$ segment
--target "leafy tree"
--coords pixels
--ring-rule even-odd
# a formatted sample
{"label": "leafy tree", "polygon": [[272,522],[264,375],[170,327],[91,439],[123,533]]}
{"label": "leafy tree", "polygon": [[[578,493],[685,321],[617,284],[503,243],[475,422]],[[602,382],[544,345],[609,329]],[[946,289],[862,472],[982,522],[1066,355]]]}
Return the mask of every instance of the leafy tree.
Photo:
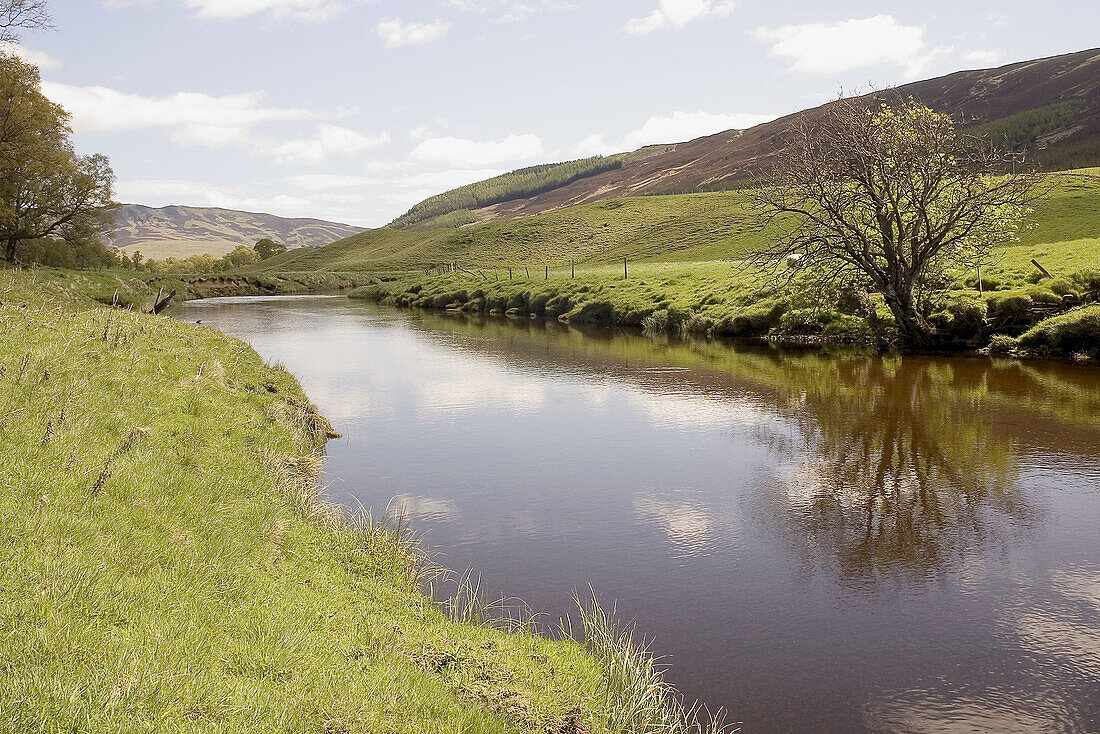
{"label": "leafy tree", "polygon": [[38,69],[12,56],[0,54],[0,239],[4,244],[4,253],[10,264],[18,261],[18,248],[23,241],[47,238],[79,245],[100,241],[102,234],[113,224],[112,191],[114,176],[105,155],[78,156],[72,147],[68,113],[42,95]]}
{"label": "leafy tree", "polygon": [[224,256],[223,260],[229,268],[237,268],[256,263],[260,261],[260,257],[254,249],[243,246],[238,246],[231,252]]}
{"label": "leafy tree", "polygon": [[73,269],[98,269],[115,266],[122,262],[117,253],[97,241],[91,241],[72,243],[50,239],[28,240],[22,244],[20,257],[23,262],[53,267]]}
{"label": "leafy tree", "polygon": [[260,260],[265,260],[276,255],[287,252],[287,247],[268,238],[263,238],[256,243],[253,248]]}
{"label": "leafy tree", "polygon": [[839,100],[813,119],[805,115],[788,131],[789,140],[773,172],[765,176],[754,198],[767,223],[780,230],[775,243],[752,258],[775,274],[799,272],[799,277],[824,289],[837,282],[860,285],[881,292],[896,321],[900,337],[908,346],[927,346],[937,338],[920,305],[924,295],[945,286],[954,270],[973,267],[988,259],[994,247],[1014,238],[1022,219],[1037,196],[1038,174],[1001,175],[1005,159],[986,145],[978,145],[956,134],[951,118],[914,101],[869,110],[854,100]]}
{"label": "leafy tree", "polygon": [[133,269],[138,270],[142,270],[144,267],[143,261],[143,257],[140,250],[135,250],[130,258]]}

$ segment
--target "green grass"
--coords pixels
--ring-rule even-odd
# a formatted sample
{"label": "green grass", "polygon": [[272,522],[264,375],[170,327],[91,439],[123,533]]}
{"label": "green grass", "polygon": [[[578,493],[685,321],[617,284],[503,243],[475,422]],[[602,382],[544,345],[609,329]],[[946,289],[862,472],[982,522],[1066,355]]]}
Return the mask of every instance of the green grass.
{"label": "green grass", "polygon": [[[513,269],[511,280],[506,270],[488,267],[439,275],[407,274],[354,290],[352,296],[402,306],[555,318],[575,324],[643,326],[656,331],[674,330],[710,336],[761,336],[800,337],[819,334],[841,341],[863,341],[868,335],[865,305],[836,293],[824,306],[795,279],[788,287],[778,289],[756,273],[734,262],[649,262],[628,264],[626,278],[621,265],[581,265],[573,278],[568,267],[557,266],[547,275],[543,268],[529,274],[522,269]],[[1080,301],[1095,297],[1100,285],[1100,238],[1036,245],[1021,244],[1000,250],[995,263],[982,271],[983,293],[977,291],[977,272],[960,273],[955,288],[943,297],[947,308],[953,303],[971,304],[992,321],[994,331],[1017,334],[1034,323],[1033,306],[1058,307],[1069,297]],[[883,327],[888,328],[893,319],[880,302],[874,307]],[[1057,277],[1045,279],[1031,263],[1035,258]]]}
{"label": "green grass", "polygon": [[[455,621],[422,592],[424,560],[395,534],[376,523],[346,520],[314,499],[326,422],[315,413],[293,377],[261,360],[247,344],[173,319],[96,306],[81,289],[114,285],[108,275],[76,276],[0,271],[0,437],[0,661],[0,731],[439,732],[609,731],[621,704],[604,655],[597,646]],[[644,667],[640,652],[629,659]]]}
{"label": "green grass", "polygon": [[611,262],[625,257],[633,261],[683,261],[728,258],[758,246],[764,239],[749,219],[743,192],[724,193],[637,197],[592,203],[530,217],[450,229],[416,232],[386,228],[374,230],[310,251],[294,251],[265,262],[265,269],[292,271],[335,270],[344,271],[407,268],[454,262],[466,264],[541,268],[544,264],[567,265],[570,259],[585,262]]}
{"label": "green grass", "polygon": [[[528,217],[463,227],[419,232],[382,228],[357,235],[324,247],[296,250],[265,262],[259,269],[276,272],[421,270],[428,266],[457,262],[466,267],[528,267],[533,271],[547,264],[562,269],[572,260],[587,264],[619,262],[624,258],[634,262],[686,262],[730,259],[759,248],[769,237],[753,222],[745,190],[725,192],[625,198],[587,204]],[[1098,238],[1100,230],[1100,168],[1054,175],[1055,186],[1029,221],[1019,243],[1027,246]]]}
{"label": "green grass", "polygon": [[359,272],[351,273],[328,272],[283,274],[265,272],[188,274],[184,273],[151,273],[120,269],[74,271],[60,268],[37,267],[24,274],[33,278],[35,291],[43,297],[47,294],[59,303],[82,300],[143,310],[150,310],[157,295],[177,290],[176,301],[216,296],[311,293],[338,291],[377,281],[376,277]]}
{"label": "green grass", "polygon": [[[376,276],[379,282],[357,290],[356,295],[399,305],[547,316],[578,323],[676,328],[714,336],[821,336],[856,341],[867,338],[866,307],[840,298],[822,308],[796,277],[791,287],[779,290],[739,263],[739,258],[767,243],[770,234],[754,224],[746,190],[726,192],[614,199],[513,220],[424,232],[379,229],[308,251],[295,251],[264,262],[259,271],[274,273],[359,272]],[[955,287],[941,299],[935,320],[968,341],[998,333],[1018,335],[1055,307],[1093,298],[1100,283],[1100,177],[1096,168],[1051,175],[1051,188],[1013,241],[997,249],[982,273],[982,293],[978,293],[978,272],[958,273]],[[991,319],[990,334],[965,334],[974,319]],[[882,328],[889,330],[893,317],[876,305]],[[1031,263],[1034,258],[1056,277],[1045,279]],[[628,278],[622,278],[622,260],[628,261]]]}

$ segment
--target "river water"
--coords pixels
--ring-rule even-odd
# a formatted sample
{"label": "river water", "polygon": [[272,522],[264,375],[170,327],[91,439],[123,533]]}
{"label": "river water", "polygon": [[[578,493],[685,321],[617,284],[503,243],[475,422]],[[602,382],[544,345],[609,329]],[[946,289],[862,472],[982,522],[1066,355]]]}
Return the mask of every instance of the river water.
{"label": "river water", "polygon": [[953,358],[905,358],[795,352],[623,335],[586,335],[552,323],[482,321],[390,309],[334,296],[219,299],[186,303],[176,314],[246,340],[264,357],[284,364],[345,438],[329,443],[325,469],[330,501],[382,513],[396,498],[443,566],[480,571],[483,590],[513,594],[554,619],[571,611],[570,591],[591,587],[651,640],[678,688],[712,708],[723,707],[749,732],[1100,732],[1100,370],[1080,366]]}

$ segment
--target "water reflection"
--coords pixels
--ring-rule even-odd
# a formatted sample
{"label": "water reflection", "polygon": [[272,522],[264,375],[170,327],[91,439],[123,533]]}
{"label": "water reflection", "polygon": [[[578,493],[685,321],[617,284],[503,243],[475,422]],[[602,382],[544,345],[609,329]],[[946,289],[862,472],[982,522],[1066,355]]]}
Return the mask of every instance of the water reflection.
{"label": "water reflection", "polygon": [[789,370],[785,392],[801,396],[798,415],[804,438],[784,476],[785,493],[777,509],[797,526],[817,557],[823,549],[835,557],[844,577],[861,577],[898,572],[920,578],[940,571],[957,560],[959,555],[994,537],[1007,520],[1018,526],[1034,521],[1035,511],[1017,485],[1018,458],[1009,438],[998,434],[967,391],[960,392],[953,367],[926,360],[875,357],[822,363],[814,360],[803,369]]}
{"label": "water reflection", "polygon": [[334,500],[380,512],[396,498],[448,567],[478,569],[485,589],[519,596],[554,618],[569,611],[569,591],[591,583],[652,638],[679,686],[713,706],[726,706],[751,732],[870,732],[1099,731],[1100,565],[1100,372],[1075,366],[788,351],[623,335],[586,335],[551,324],[460,320],[339,301],[300,300],[188,304],[185,313],[249,340],[264,356],[284,362],[346,438],[330,445],[326,468]]}
{"label": "water reflection", "polygon": [[689,504],[681,504],[649,498],[639,498],[634,501],[635,514],[643,521],[656,524],[667,536],[670,542],[684,550],[684,555],[696,555],[708,552],[714,542],[712,535],[714,523],[705,512]]}
{"label": "water reflection", "polygon": [[1023,608],[1007,615],[1006,624],[1024,646],[1043,656],[1052,663],[1062,665],[1094,682],[1096,691],[1100,691],[1100,571],[1078,569],[1070,571],[1057,571],[1050,575],[1050,601],[1038,608]]}
{"label": "water reflection", "polygon": [[[593,379],[611,374],[642,389],[641,407],[655,423],[689,431],[720,426],[748,428],[773,450],[782,469],[777,476],[781,495],[763,503],[771,517],[795,527],[794,541],[807,559],[833,558],[844,578],[900,574],[918,580],[944,571],[969,552],[1034,523],[1038,514],[1018,485],[1019,461],[1012,437],[997,429],[991,411],[1006,388],[1018,393],[1020,379],[1041,384],[1045,374],[1036,370],[1019,371],[1012,382],[992,362],[851,355],[833,356],[765,350],[734,351],[714,343],[664,341],[622,335],[610,340],[526,324],[520,329],[496,322],[425,316],[424,327],[490,335],[464,346],[513,360],[553,361],[592,372]],[[702,552],[707,541],[685,543],[684,536],[702,537],[708,525],[705,510],[644,499],[633,503],[639,519],[661,518],[669,538],[683,550]],[[1062,418],[1048,406],[1038,405],[1041,418]],[[672,360],[695,367],[655,368]],[[777,415],[792,419],[794,426],[776,422]]]}

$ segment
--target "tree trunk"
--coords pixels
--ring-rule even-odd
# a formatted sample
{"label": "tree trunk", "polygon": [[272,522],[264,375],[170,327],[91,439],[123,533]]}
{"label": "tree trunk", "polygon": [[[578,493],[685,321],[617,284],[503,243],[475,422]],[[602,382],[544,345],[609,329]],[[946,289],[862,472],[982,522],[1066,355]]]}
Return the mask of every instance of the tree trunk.
{"label": "tree trunk", "polygon": [[10,265],[14,265],[18,264],[16,258],[18,245],[20,240],[16,238],[11,238],[7,240],[5,247],[5,255],[6,259]]}
{"label": "tree trunk", "polygon": [[909,347],[920,348],[929,346],[932,341],[932,334],[930,326],[921,316],[917,308],[911,291],[900,293],[896,291],[887,290],[884,294],[886,304],[890,309],[895,318],[897,329],[904,345]]}

